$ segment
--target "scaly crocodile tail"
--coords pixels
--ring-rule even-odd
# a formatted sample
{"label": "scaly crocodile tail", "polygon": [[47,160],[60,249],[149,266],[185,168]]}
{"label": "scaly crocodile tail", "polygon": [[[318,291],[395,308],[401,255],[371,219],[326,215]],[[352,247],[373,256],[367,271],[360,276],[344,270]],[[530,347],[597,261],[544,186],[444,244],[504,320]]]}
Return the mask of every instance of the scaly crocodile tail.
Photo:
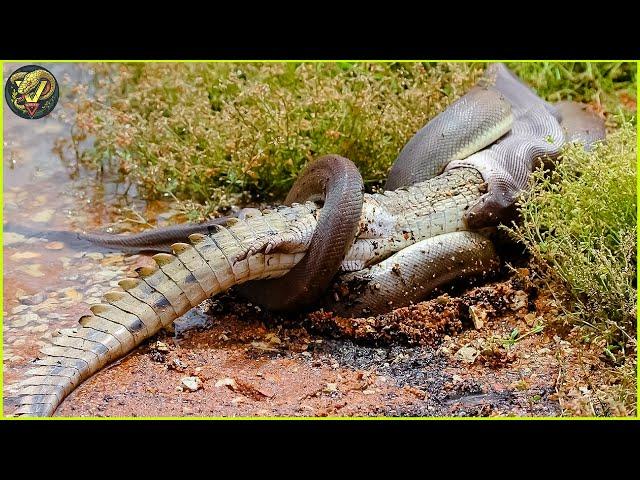
{"label": "scaly crocodile tail", "polygon": [[[315,228],[315,204],[308,203],[287,208],[282,208],[245,220],[234,220],[227,228],[221,227],[211,235],[194,234],[189,237],[191,244],[180,243],[173,245],[174,255],[161,253],[154,256],[155,268],[142,267],[137,270],[140,278],[128,278],[118,282],[122,290],[105,293],[102,303],[91,306],[92,315],[82,317],[78,328],[64,329],[52,338],[52,344],[41,349],[43,357],[36,359],[27,379],[13,386],[18,389],[11,396],[15,397],[18,408],[13,414],[31,416],[51,416],[66,396],[83,381],[106,365],[125,355],[138,345],[208,298],[224,291],[230,287],[254,279],[273,278],[283,275],[302,259]],[[277,247],[267,253],[248,251],[254,247],[258,239],[268,238],[286,231],[293,221],[296,226],[295,231],[298,238],[286,252],[280,252]]]}

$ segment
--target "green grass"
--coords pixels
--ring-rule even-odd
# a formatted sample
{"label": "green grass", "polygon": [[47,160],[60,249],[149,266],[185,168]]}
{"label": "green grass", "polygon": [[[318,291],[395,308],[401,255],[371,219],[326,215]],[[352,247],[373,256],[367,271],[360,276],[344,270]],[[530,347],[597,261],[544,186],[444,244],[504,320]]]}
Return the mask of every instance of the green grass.
{"label": "green grass", "polygon": [[332,152],[345,156],[357,164],[368,187],[372,188],[383,179],[402,146],[428,120],[465,92],[484,70],[480,64],[365,63],[161,64],[97,65],[96,102],[79,90],[74,104],[78,114],[74,132],[77,141],[92,135],[95,147],[81,154],[81,162],[100,171],[119,172],[135,185],[144,198],[173,197],[194,210],[194,216],[206,214],[233,203],[278,201],[284,197],[302,168],[315,157]]}
{"label": "green grass", "polygon": [[[171,198],[195,220],[233,204],[252,202],[276,202],[282,199],[303,167],[316,156],[335,152],[352,160],[358,166],[369,190],[380,184],[404,143],[427,121],[464,93],[484,70],[484,63],[326,63],[200,63],[148,63],[96,65],[95,96],[87,97],[87,88],[77,87],[72,105],[77,111],[74,136],[76,142],[91,136],[95,141],[92,148],[80,154],[80,162],[101,172],[117,173],[134,185],[142,198]],[[617,126],[615,118],[630,119],[635,111],[635,65],[628,63],[510,63],[509,67],[548,100],[572,99],[591,103],[595,109],[607,115],[611,127]]]}
{"label": "green grass", "polygon": [[551,102],[556,102],[562,100],[570,100],[588,103],[597,111],[607,114],[607,126],[616,127],[622,121],[627,121],[635,119],[636,83],[637,70],[635,63],[616,62],[608,63],[578,62],[545,62],[523,63],[509,62],[507,66],[530,85],[540,96]]}
{"label": "green grass", "polygon": [[579,146],[566,147],[553,172],[535,171],[532,189],[522,198],[520,208],[523,221],[511,229],[512,234],[526,246],[533,256],[534,264],[542,278],[547,281],[566,307],[564,320],[589,326],[592,334],[605,340],[605,353],[614,361],[628,349],[636,350],[636,230],[637,226],[636,165],[636,128],[633,123],[622,121],[620,127],[610,133],[606,143],[598,146],[589,154]]}

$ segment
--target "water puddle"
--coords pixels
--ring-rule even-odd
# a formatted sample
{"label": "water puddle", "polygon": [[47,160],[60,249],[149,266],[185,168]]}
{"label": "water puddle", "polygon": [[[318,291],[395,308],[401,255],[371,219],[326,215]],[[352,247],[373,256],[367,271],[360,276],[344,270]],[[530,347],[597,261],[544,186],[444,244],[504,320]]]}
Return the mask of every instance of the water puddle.
{"label": "water puddle", "polygon": [[[61,96],[59,104],[50,116],[34,121],[20,118],[4,107],[4,185],[3,253],[4,257],[3,358],[5,385],[19,379],[40,348],[56,329],[76,326],[79,316],[90,313],[89,306],[100,301],[103,294],[117,285],[117,281],[131,273],[135,267],[150,261],[149,256],[131,255],[97,248],[77,239],[72,232],[101,229],[113,225],[115,231],[141,229],[141,224],[123,223],[123,218],[139,215],[150,223],[161,225],[171,221],[170,203],[164,202],[145,202],[136,197],[134,188],[130,188],[125,196],[126,185],[117,178],[98,178],[95,173],[77,166],[73,150],[59,148],[58,140],[71,138],[71,113],[65,104],[71,97],[73,84],[90,84],[92,76],[90,65],[64,64],[42,64],[59,80]],[[4,64],[3,85],[9,75],[21,65]],[[190,318],[189,324],[204,323]]]}

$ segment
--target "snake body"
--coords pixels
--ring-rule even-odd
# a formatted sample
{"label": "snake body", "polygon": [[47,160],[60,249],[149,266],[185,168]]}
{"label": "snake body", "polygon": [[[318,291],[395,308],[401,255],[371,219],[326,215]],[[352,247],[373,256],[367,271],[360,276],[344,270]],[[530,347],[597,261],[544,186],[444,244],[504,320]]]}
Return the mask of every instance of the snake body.
{"label": "snake body", "polygon": [[[10,81],[17,86],[17,91],[20,96],[16,97],[13,101],[13,105],[18,109],[22,111],[26,110],[24,104],[19,102],[24,102],[26,95],[37,89],[42,79],[47,80],[47,84],[39,100],[42,101],[46,100],[54,95],[56,82],[53,76],[48,72],[42,69],[37,69],[30,72],[17,72],[10,76]],[[21,81],[19,85],[16,82]]]}
{"label": "snake body", "polygon": [[293,185],[285,201],[286,206],[312,200],[321,200],[324,204],[318,222],[305,257],[283,277],[255,282],[240,288],[240,292],[247,298],[272,310],[289,310],[311,306],[327,288],[332,279],[339,270],[344,257],[353,244],[358,229],[363,203],[364,186],[362,178],[356,166],[346,158],[335,155],[329,155],[320,158],[311,164]]}

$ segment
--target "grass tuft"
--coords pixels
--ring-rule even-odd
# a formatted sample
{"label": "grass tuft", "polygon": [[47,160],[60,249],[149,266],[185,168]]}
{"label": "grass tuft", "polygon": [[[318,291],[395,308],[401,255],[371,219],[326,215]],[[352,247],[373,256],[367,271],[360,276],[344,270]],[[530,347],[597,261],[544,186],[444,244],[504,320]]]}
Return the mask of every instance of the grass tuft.
{"label": "grass tuft", "polygon": [[534,173],[532,189],[522,197],[520,208],[523,221],[510,229],[511,233],[529,249],[541,276],[551,284],[569,307],[565,319],[591,326],[596,335],[606,340],[607,354],[615,361],[627,348],[636,346],[636,229],[637,223],[636,168],[636,128],[631,122],[623,122],[619,128],[610,134],[605,144],[598,145],[590,154],[577,145],[566,147],[553,172],[538,171]]}

